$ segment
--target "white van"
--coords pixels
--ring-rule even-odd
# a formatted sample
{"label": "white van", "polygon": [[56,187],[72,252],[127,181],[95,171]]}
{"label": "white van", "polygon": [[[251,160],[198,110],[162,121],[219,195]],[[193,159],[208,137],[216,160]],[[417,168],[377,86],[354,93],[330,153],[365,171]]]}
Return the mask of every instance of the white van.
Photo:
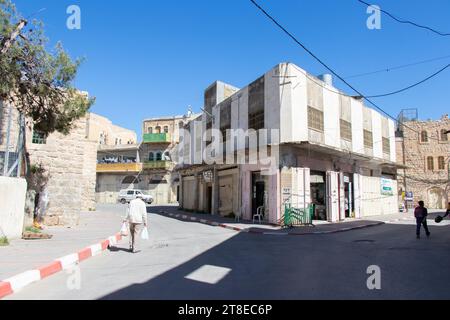
{"label": "white van", "polygon": [[152,204],[154,200],[152,196],[145,193],[141,190],[121,190],[118,197],[117,201],[123,204],[129,203],[131,201],[137,198],[138,195],[141,195],[144,201],[148,204]]}

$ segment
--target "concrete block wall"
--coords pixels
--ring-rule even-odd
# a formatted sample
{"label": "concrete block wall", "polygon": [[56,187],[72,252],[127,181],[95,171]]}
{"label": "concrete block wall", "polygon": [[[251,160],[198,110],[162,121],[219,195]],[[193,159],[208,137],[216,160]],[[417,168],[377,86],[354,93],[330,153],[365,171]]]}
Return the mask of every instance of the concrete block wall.
{"label": "concrete block wall", "polygon": [[22,235],[24,225],[26,193],[27,189],[27,184],[25,180],[17,178],[0,177],[0,227],[3,234],[9,239],[13,239],[20,238]]}

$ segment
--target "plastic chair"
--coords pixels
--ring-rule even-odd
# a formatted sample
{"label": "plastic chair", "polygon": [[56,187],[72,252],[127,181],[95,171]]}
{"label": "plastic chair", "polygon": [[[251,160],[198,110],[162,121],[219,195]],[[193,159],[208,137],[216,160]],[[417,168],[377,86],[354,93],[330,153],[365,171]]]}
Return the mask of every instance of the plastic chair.
{"label": "plastic chair", "polygon": [[259,224],[262,224],[262,221],[264,217],[264,208],[265,210],[264,206],[262,206],[257,208],[257,214],[253,216],[253,224],[254,224],[256,219],[260,220],[259,221]]}

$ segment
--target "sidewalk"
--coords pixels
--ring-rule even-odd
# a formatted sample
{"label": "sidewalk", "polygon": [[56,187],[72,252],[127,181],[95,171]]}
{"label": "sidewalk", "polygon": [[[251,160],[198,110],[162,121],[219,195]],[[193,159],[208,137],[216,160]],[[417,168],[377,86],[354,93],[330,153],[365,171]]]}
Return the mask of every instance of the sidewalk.
{"label": "sidewalk", "polygon": [[98,211],[82,213],[80,219],[80,224],[76,228],[58,227],[48,227],[43,232],[53,235],[53,238],[48,240],[12,240],[9,246],[4,247],[0,247],[0,281],[29,270],[41,267],[54,260],[82,249],[104,240],[120,231],[122,212],[116,212],[103,208]]}
{"label": "sidewalk", "polygon": [[[416,224],[416,220],[414,216],[414,210],[412,209],[407,212],[388,215],[374,216],[368,217],[365,219],[372,221],[381,221],[386,223],[409,224]],[[434,221],[437,216],[445,216],[445,210],[435,210],[431,209],[428,210],[429,214],[428,219],[428,225],[433,226],[439,226],[441,227],[450,225],[450,221],[447,217],[445,220],[438,224]]]}
{"label": "sidewalk", "polygon": [[268,235],[304,235],[325,234],[343,232],[376,226],[385,224],[387,220],[391,220],[389,216],[385,215],[383,220],[373,219],[373,218],[361,220],[354,219],[337,223],[331,223],[319,221],[314,221],[314,226],[309,226],[290,228],[283,228],[279,226],[275,226],[270,224],[253,224],[252,221],[240,221],[238,222],[234,219],[206,214],[193,213],[180,210],[176,207],[172,206],[160,206],[155,208],[156,213],[179,220],[206,224],[224,228],[240,232]]}

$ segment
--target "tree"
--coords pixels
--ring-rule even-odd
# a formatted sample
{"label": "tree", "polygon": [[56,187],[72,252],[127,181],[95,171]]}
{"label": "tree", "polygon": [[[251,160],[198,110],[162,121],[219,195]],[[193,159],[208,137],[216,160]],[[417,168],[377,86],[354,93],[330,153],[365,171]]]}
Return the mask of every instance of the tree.
{"label": "tree", "polygon": [[[72,59],[59,42],[51,53],[46,49],[49,40],[44,36],[42,22],[34,21],[25,28],[12,41],[8,41],[17,29],[23,19],[17,11],[13,3],[9,0],[0,0],[0,50],[4,51],[0,56],[0,99],[14,105],[20,113],[30,120],[34,128],[42,133],[47,135],[56,131],[67,135],[72,128],[75,121],[85,115],[95,100],[75,88],[73,83],[82,59]],[[2,50],[7,42],[8,50]]]}

